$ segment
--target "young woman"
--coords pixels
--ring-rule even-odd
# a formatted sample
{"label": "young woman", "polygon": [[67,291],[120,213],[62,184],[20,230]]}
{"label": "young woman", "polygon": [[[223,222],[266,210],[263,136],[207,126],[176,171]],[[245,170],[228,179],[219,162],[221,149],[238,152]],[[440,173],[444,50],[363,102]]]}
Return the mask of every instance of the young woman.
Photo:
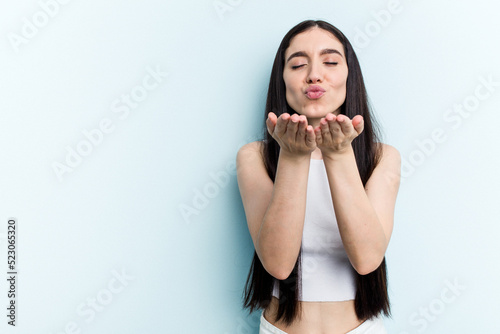
{"label": "young woman", "polygon": [[375,120],[368,107],[367,96],[358,60],[349,41],[339,30],[327,22],[310,20],[299,23],[286,34],[279,47],[272,70],[266,106],[266,139],[241,146],[237,156],[237,178],[249,229],[255,248],[255,253],[245,289],[244,304],[252,313],[255,308],[264,309],[261,315],[260,333],[316,334],[359,333],[386,333],[381,318],[382,314],[390,315],[386,276],[385,253],[392,233],[395,204],[400,182],[400,154],[394,147],[380,142]]}

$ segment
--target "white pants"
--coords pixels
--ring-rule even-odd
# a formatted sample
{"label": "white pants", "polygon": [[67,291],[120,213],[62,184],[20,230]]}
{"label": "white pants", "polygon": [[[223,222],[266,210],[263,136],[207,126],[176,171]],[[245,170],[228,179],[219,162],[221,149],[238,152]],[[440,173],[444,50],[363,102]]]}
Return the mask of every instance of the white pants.
{"label": "white pants", "polygon": [[[381,317],[377,317],[365,321],[354,329],[345,334],[387,334],[383,321]],[[268,322],[263,316],[264,312],[262,312],[260,319],[260,327],[259,334],[287,334],[287,333]]]}

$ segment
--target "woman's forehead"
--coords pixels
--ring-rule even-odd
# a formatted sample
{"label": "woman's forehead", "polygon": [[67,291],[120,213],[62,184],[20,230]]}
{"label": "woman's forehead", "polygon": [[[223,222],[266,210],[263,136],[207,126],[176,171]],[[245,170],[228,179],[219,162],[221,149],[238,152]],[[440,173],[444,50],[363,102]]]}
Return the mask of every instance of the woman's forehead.
{"label": "woman's forehead", "polygon": [[285,58],[292,53],[300,51],[303,51],[307,53],[313,52],[318,53],[325,49],[335,49],[344,54],[343,46],[341,42],[330,32],[320,28],[315,27],[307,30],[296,35],[291,39],[289,47],[285,50]]}

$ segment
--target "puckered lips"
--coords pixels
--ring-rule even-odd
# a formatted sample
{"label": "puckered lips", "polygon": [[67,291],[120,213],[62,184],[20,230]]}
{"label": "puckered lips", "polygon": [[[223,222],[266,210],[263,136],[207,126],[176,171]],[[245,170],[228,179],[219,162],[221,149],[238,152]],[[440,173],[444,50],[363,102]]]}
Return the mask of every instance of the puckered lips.
{"label": "puckered lips", "polygon": [[310,85],[306,90],[306,96],[310,99],[318,99],[322,96],[323,96],[326,91],[321,86],[317,85]]}

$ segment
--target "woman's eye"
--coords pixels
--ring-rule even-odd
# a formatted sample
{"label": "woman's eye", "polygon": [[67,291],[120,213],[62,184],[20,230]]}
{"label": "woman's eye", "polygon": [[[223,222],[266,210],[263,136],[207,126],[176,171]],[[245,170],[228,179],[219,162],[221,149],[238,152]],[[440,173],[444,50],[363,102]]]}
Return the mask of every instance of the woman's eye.
{"label": "woman's eye", "polygon": [[[307,64],[304,64],[300,65],[292,66],[292,69],[297,69],[306,65]],[[325,64],[332,65],[336,65],[339,63],[337,62],[325,62]]]}

